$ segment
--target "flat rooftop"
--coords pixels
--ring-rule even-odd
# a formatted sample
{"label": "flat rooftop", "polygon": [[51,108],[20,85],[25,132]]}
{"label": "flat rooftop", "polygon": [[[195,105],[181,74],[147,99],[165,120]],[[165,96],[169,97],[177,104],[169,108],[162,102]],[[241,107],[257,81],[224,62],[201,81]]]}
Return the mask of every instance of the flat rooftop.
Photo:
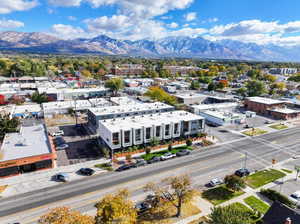
{"label": "flat rooftop", "polygon": [[112,97],[111,96],[110,101],[118,105],[127,105],[132,104],[132,105],[136,104],[140,104],[143,102],[141,102],[136,99],[130,97],[126,97],[126,96],[124,97]]}
{"label": "flat rooftop", "polygon": [[285,114],[287,114],[300,113],[300,110],[295,110],[287,108],[277,108],[269,111],[277,112]]}
{"label": "flat rooftop", "polygon": [[275,104],[279,104],[284,103],[287,101],[278,100],[269,98],[261,97],[248,97],[247,99],[253,102],[264,104],[270,105]]}
{"label": "flat rooftop", "polygon": [[14,114],[21,114],[25,113],[29,112],[27,113],[41,112],[42,110],[41,105],[37,104],[24,104],[26,105],[13,106],[12,111],[11,113]]}
{"label": "flat rooftop", "polygon": [[194,105],[190,106],[194,109],[201,110],[220,109],[224,108],[237,107],[238,105],[238,103],[216,103],[214,104],[206,104]]}
{"label": "flat rooftop", "polygon": [[179,98],[186,99],[201,98],[208,97],[205,95],[196,93],[192,93],[186,92],[187,93],[174,94],[174,96]]}
{"label": "flat rooftop", "polygon": [[26,127],[22,127],[19,133],[10,133],[5,135],[0,151],[0,162],[18,159],[34,156],[42,155],[51,153],[51,148],[49,143],[47,134],[44,125],[38,125],[36,126]]}
{"label": "flat rooftop", "polygon": [[[44,110],[59,109],[75,108],[75,101],[71,100],[72,101],[57,101],[53,102],[43,103],[42,106]],[[76,100],[76,108],[79,109],[84,108],[88,108],[92,107],[92,105],[90,101],[88,100]]]}
{"label": "flat rooftop", "polygon": [[76,89],[68,88],[64,88],[60,89],[54,88],[38,88],[38,92],[41,93],[53,94],[58,93],[80,93],[82,94],[94,92],[99,92],[107,90],[105,87],[100,87],[96,88],[74,88]]}
{"label": "flat rooftop", "polygon": [[203,120],[204,118],[201,116],[184,111],[180,110],[181,111],[176,111],[159,113],[151,114],[136,116],[120,118],[103,120],[99,122],[112,132],[116,132],[122,130],[129,130],[132,128],[150,127],[154,125],[160,125],[165,123],[168,124],[172,122],[175,123],[182,121]]}
{"label": "flat rooftop", "polygon": [[214,111],[208,110],[206,111],[201,112],[202,115],[205,116],[204,114],[206,114],[206,115],[220,119],[224,119],[226,120],[234,118],[241,118],[246,116],[241,114],[236,113],[220,111]]}
{"label": "flat rooftop", "polygon": [[127,104],[123,105],[106,107],[102,108],[90,108],[89,110],[94,114],[97,116],[105,115],[110,114],[116,114],[121,113],[132,112],[137,111],[135,112],[144,111],[159,109],[173,109],[174,107],[160,102],[156,102],[154,103],[147,103],[131,104]]}

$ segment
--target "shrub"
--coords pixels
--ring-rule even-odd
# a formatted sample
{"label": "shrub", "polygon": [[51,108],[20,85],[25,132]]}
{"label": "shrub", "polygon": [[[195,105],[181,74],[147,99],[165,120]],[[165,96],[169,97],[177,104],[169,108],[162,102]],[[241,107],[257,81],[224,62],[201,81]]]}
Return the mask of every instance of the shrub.
{"label": "shrub", "polygon": [[191,139],[187,139],[186,142],[187,147],[188,146],[192,146],[192,142]]}
{"label": "shrub", "polygon": [[273,201],[278,201],[292,208],[295,208],[295,203],[294,203],[291,201],[285,196],[274,190],[270,189],[261,189],[260,193],[264,196],[268,198]]}
{"label": "shrub", "polygon": [[132,159],[132,155],[130,154],[129,154],[127,156],[126,154],[126,159],[129,163]]}
{"label": "shrub", "polygon": [[239,191],[243,188],[245,188],[245,181],[241,178],[235,175],[229,175],[225,177],[224,181],[226,185],[226,187],[234,191]]}
{"label": "shrub", "polygon": [[207,133],[199,133],[198,132],[197,137],[206,137],[207,135]]}
{"label": "shrub", "polygon": [[151,152],[151,148],[150,147],[146,147],[145,152],[147,153],[145,154],[150,154]]}
{"label": "shrub", "polygon": [[203,139],[205,140],[202,141],[203,145],[204,146],[208,146],[213,144],[214,143],[208,140]]}
{"label": "shrub", "polygon": [[171,143],[170,145],[169,143],[168,147],[168,151],[172,151],[172,147],[173,148]]}

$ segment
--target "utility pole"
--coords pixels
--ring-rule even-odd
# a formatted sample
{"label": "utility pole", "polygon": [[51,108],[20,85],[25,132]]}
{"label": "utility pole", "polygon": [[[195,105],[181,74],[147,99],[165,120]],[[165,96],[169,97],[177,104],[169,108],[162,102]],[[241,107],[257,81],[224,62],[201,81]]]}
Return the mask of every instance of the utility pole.
{"label": "utility pole", "polygon": [[247,165],[247,160],[248,154],[249,153],[245,152],[245,156],[244,165],[245,170]]}

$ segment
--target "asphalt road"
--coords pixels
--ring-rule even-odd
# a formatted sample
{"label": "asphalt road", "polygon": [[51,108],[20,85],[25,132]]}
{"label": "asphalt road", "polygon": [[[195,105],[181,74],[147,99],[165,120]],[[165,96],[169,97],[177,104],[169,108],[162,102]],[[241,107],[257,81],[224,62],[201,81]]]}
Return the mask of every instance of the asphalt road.
{"label": "asphalt road", "polygon": [[[158,181],[163,177],[185,173],[189,174],[192,178],[195,185],[201,188],[213,177],[222,177],[245,165],[252,170],[258,170],[270,165],[272,160],[283,161],[290,158],[297,152],[294,146],[300,144],[300,127],[290,129],[272,133],[259,137],[238,139],[221,145],[211,147],[207,150],[203,151],[197,150],[188,156],[154,164],[144,167],[118,173],[110,173],[89,177],[83,180],[79,180],[40,190],[8,198],[0,199],[0,223],[12,223],[13,221],[28,220],[38,217],[43,214],[50,208],[65,205],[81,210],[91,209],[91,206],[100,196],[113,191],[121,187],[126,187],[136,192],[141,192],[141,187],[146,183],[150,181]],[[26,221],[23,223],[30,223],[32,222]]]}

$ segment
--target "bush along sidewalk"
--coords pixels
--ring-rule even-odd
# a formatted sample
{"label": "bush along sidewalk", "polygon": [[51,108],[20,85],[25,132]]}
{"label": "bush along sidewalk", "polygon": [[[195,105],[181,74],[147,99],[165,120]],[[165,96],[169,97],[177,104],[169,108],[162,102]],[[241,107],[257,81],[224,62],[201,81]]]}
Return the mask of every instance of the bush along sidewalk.
{"label": "bush along sidewalk", "polygon": [[270,189],[261,189],[260,194],[261,194],[269,199],[273,201],[278,201],[287,206],[291,208],[295,208],[296,206],[296,204],[288,199],[289,198],[285,196],[274,190]]}

